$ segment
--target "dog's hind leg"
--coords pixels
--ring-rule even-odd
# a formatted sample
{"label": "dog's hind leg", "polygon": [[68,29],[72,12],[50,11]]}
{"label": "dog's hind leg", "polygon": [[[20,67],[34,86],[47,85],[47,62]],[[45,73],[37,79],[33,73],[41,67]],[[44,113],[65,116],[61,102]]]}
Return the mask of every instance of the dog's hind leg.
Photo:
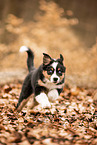
{"label": "dog's hind leg", "polygon": [[17,111],[20,112],[24,106],[24,104],[25,106],[30,97],[33,92],[32,85],[31,87],[31,82],[30,75],[28,75],[24,81],[20,95],[18,103],[16,109],[17,107]]}

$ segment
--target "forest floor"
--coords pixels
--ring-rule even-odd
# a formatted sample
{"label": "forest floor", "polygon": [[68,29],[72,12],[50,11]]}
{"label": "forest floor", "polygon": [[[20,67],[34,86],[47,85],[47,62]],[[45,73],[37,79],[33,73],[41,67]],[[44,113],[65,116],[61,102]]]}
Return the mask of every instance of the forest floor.
{"label": "forest floor", "polygon": [[64,144],[68,145],[72,144],[79,145],[79,144],[86,145],[96,145],[97,143],[97,101],[94,100],[95,96],[97,99],[97,89],[82,88],[78,87],[74,87],[70,88],[69,86],[65,86],[63,91],[58,99],[55,103],[52,103],[52,108],[50,109],[42,109],[39,105],[34,108],[33,110],[29,110],[27,114],[27,106],[25,106],[21,113],[17,113],[15,109],[19,96],[22,85],[21,83],[11,83],[4,85],[0,86],[0,145],[31,145],[29,144],[38,145],[64,145]]}

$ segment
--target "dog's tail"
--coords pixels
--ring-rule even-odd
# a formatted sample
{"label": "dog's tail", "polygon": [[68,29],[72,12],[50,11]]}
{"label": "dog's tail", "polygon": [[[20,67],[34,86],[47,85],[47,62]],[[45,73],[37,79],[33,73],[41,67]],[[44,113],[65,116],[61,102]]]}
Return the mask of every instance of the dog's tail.
{"label": "dog's tail", "polygon": [[34,60],[33,62],[34,58],[34,55],[31,49],[26,46],[24,46],[20,47],[20,50],[18,51],[23,52],[27,52],[28,56],[27,60],[27,64],[29,72],[32,70],[33,70],[34,66]]}

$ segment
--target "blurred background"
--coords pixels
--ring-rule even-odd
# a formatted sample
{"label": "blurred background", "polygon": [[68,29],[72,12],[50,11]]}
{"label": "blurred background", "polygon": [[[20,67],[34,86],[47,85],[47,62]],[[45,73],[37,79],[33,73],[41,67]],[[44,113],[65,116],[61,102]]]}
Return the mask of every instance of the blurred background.
{"label": "blurred background", "polygon": [[35,55],[35,66],[38,67],[42,62],[42,52],[49,53],[53,58],[58,58],[61,52],[64,57],[64,63],[67,67],[66,76],[66,84],[77,86],[97,88],[97,0],[84,0],[86,1],[78,0],[20,0],[0,0],[0,84],[18,80],[23,80],[28,72],[27,70],[26,61],[27,57],[26,53],[19,53],[19,48],[23,45],[29,46],[33,51]]}

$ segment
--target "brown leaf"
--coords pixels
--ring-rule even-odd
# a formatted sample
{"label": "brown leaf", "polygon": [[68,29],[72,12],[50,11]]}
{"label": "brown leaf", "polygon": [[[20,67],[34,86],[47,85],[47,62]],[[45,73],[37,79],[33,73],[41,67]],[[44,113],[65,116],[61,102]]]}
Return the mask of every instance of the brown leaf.
{"label": "brown leaf", "polygon": [[20,133],[16,132],[15,132],[8,138],[8,142],[11,143],[17,143],[21,141],[22,137],[22,135]]}
{"label": "brown leaf", "polygon": [[17,144],[20,145],[30,145],[29,141],[27,140],[25,140],[19,143]]}
{"label": "brown leaf", "polygon": [[5,93],[9,93],[12,89],[10,86],[6,85],[5,84],[4,88],[3,88]]}
{"label": "brown leaf", "polygon": [[0,130],[5,130],[5,127],[4,126],[0,124]]}
{"label": "brown leaf", "polygon": [[56,143],[52,142],[52,138],[47,138],[43,140],[42,139],[42,143],[46,145],[56,145]]}

